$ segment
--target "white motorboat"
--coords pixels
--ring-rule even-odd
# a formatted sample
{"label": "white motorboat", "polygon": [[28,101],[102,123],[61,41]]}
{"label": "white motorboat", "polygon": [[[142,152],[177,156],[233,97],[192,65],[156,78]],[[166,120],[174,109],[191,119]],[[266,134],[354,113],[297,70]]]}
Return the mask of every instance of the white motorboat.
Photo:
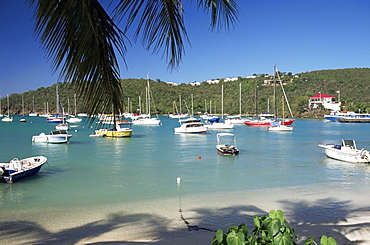
{"label": "white motorboat", "polygon": [[201,119],[194,118],[194,117],[184,119],[180,120],[179,119],[180,127],[178,127],[174,128],[174,131],[176,134],[181,133],[206,133],[207,131],[207,127],[205,127],[204,123],[201,122]]}
{"label": "white motorboat", "polygon": [[370,161],[370,153],[369,151],[364,149],[358,150],[356,146],[355,140],[346,140],[342,139],[342,145],[326,144],[319,144],[318,146],[323,148],[325,149],[325,153],[328,157],[339,160],[348,162],[359,163],[369,163]]}
{"label": "white motorboat", "polygon": [[14,158],[7,163],[0,163],[0,182],[12,183],[32,175],[37,174],[43,165],[47,162],[47,158],[43,156],[34,156],[36,157],[31,157],[19,160],[20,159]]}
{"label": "white motorboat", "polygon": [[217,143],[216,147],[219,153],[226,155],[236,155],[239,153],[239,149],[238,151],[236,141],[236,137],[234,134],[228,133],[219,133],[216,135],[217,139]]}
{"label": "white motorboat", "polygon": [[51,131],[50,134],[40,133],[39,135],[35,136],[32,137],[32,141],[35,142],[54,143],[68,143],[72,135],[68,134],[67,131],[63,130],[57,130],[55,131]]}

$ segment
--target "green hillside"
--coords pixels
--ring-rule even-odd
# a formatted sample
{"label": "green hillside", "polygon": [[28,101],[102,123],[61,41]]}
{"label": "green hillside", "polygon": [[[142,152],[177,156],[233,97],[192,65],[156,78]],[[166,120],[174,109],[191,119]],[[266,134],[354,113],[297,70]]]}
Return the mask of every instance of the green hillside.
{"label": "green hillside", "polygon": [[[181,84],[177,86],[163,82],[158,79],[156,81],[150,80],[150,86],[152,102],[152,114],[165,114],[173,112],[174,100],[179,108],[179,95],[182,99],[182,112],[187,112],[186,105],[190,111],[193,97],[194,113],[207,111],[216,114],[221,114],[221,85],[224,84],[224,114],[239,114],[239,84],[241,84],[242,104],[242,114],[254,114],[256,109],[256,89],[258,85],[258,112],[274,111],[274,104],[273,99],[274,87],[270,85],[264,85],[264,80],[271,79],[267,77],[258,77],[256,78],[240,78],[236,81],[225,82],[221,79],[219,84],[210,84],[203,82],[199,85]],[[351,69],[327,70],[315,71],[297,74],[293,76],[288,73],[283,72],[282,74],[288,74],[281,77],[286,83],[284,87],[295,118],[311,116],[326,113],[322,111],[306,111],[309,97],[320,93],[338,96],[337,91],[340,91],[341,102],[345,102],[345,110],[351,110],[365,112],[370,111],[370,68],[355,68]],[[23,94],[26,115],[33,109],[33,97],[35,101],[35,111],[39,113],[44,112],[47,105],[51,114],[56,111],[56,85],[64,108],[67,112],[69,100],[70,113],[74,113],[74,90],[69,83],[59,83],[47,88],[42,87],[22,94],[11,94],[9,98],[10,104],[10,114],[22,114],[22,96]],[[122,79],[122,85],[126,99],[124,111],[139,112],[139,97],[141,98],[142,112],[145,113],[146,89],[147,83],[146,79]],[[282,113],[282,88],[277,86],[277,106],[280,116]],[[1,98],[1,113],[7,113],[7,98]],[[81,98],[77,98],[77,112],[84,112],[84,104]],[[287,111],[287,106],[285,105],[285,116]]]}

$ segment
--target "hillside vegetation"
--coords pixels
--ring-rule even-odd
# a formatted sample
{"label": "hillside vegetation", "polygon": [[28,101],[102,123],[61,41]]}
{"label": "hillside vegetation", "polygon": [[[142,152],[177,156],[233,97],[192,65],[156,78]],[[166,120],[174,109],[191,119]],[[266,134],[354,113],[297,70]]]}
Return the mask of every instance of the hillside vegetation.
{"label": "hillside vegetation", "polygon": [[[197,86],[182,83],[176,87],[158,79],[156,81],[150,80],[151,100],[151,113],[160,115],[174,112],[173,105],[175,101],[179,112],[179,98],[181,94],[182,102],[181,113],[191,112],[192,100],[194,113],[204,113],[221,114],[221,85],[224,84],[224,114],[239,114],[239,84],[241,84],[242,106],[242,114],[256,114],[256,88],[258,95],[258,112],[274,112],[274,87],[263,85],[264,81],[270,78],[262,77],[256,78],[240,78],[236,81],[225,82],[221,79],[219,84],[209,84],[204,82]],[[295,118],[306,117],[328,112],[307,111],[309,97],[320,93],[338,97],[340,90],[340,100],[345,103],[344,110],[349,110],[365,112],[370,111],[370,68],[353,68],[349,69],[315,71],[297,74],[298,77],[285,75],[281,79],[287,83],[283,85]],[[39,113],[45,112],[47,105],[50,113],[56,113],[56,86],[58,88],[62,104],[66,112],[70,107],[70,113],[74,113],[74,90],[69,83],[59,83],[49,87],[43,87],[20,94],[13,94],[9,95],[10,114],[22,114],[22,96],[23,94],[26,115],[33,109],[33,97],[35,101],[35,111]],[[122,85],[126,99],[124,111],[139,112],[139,98],[140,96],[142,113],[146,112],[146,96],[147,79],[122,79]],[[277,85],[277,102],[278,114],[282,117],[282,98],[283,94],[280,85]],[[1,110],[2,114],[7,114],[7,98],[1,98]],[[84,112],[84,106],[82,98],[77,98],[77,112]],[[284,109],[286,117],[288,109],[285,103]]]}

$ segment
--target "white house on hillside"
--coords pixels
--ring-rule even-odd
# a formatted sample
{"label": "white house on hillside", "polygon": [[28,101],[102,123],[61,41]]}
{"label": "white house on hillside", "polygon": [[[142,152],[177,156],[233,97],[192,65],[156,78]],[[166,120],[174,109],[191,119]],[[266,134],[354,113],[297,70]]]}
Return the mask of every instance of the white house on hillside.
{"label": "white house on hillside", "polygon": [[325,94],[318,93],[317,95],[310,97],[309,102],[309,108],[311,109],[315,109],[319,107],[319,103],[323,105],[325,109],[328,109],[334,111],[340,111],[341,102],[336,102],[336,97]]}

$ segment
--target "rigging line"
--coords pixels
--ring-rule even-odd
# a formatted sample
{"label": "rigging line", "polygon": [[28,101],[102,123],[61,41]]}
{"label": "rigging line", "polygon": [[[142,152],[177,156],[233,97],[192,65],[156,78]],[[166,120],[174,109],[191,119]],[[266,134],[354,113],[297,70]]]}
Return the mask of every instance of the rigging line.
{"label": "rigging line", "polygon": [[287,98],[284,88],[282,84],[282,82],[280,78],[279,73],[277,73],[278,78],[281,86],[282,88],[283,93],[287,104],[292,117],[294,118],[294,116],[291,109],[289,102],[287,99]]}

